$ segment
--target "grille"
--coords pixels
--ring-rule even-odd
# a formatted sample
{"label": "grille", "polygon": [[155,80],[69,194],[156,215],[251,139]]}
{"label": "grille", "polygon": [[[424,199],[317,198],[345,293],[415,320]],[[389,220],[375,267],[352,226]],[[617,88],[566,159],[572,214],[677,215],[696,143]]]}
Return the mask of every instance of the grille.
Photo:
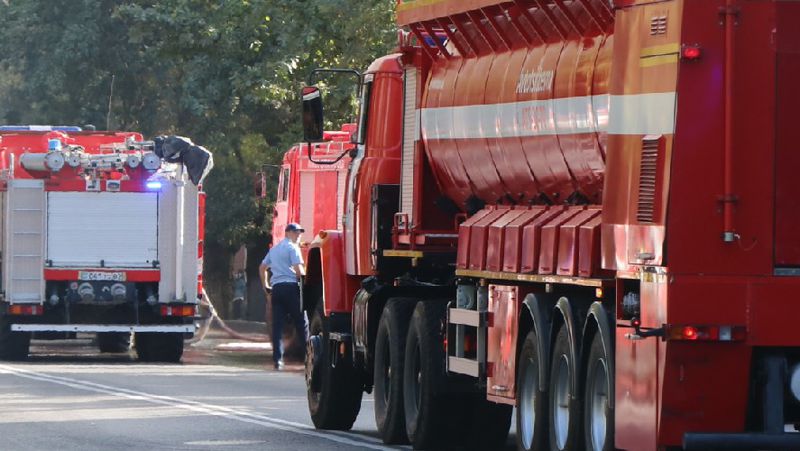
{"label": "grille", "polygon": [[667,28],[667,16],[652,16],[650,23],[650,35],[661,35],[666,34]]}
{"label": "grille", "polygon": [[644,223],[653,223],[655,218],[655,201],[657,193],[657,177],[660,137],[652,138],[644,137],[642,145],[639,185],[637,220]]}

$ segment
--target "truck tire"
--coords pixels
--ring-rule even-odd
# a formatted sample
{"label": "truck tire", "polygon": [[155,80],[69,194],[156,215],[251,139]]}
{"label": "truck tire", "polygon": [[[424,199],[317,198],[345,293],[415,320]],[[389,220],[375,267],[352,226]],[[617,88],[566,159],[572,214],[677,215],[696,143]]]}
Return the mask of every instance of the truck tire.
{"label": "truck tire", "polygon": [[0,317],[0,360],[18,361],[28,358],[31,335],[29,332],[15,332],[11,331],[11,322],[8,317]]}
{"label": "truck tire", "polygon": [[584,393],[584,439],[587,451],[609,451],[613,449],[614,413],[609,397],[613,395],[613,375],[609,370],[609,357],[606,353],[601,332],[597,332],[592,340],[587,364],[585,388]]}
{"label": "truck tire", "polygon": [[549,441],[551,450],[555,451],[576,450],[580,449],[580,428],[581,418],[578,394],[574,392],[571,382],[577,368],[576,362],[572,356],[576,354],[571,350],[571,344],[566,326],[562,326],[557,334],[553,349],[551,364],[549,392],[550,401],[549,406]]}
{"label": "truck tire", "polygon": [[[455,447],[476,451],[505,449],[512,420],[513,406],[495,403],[487,400],[485,392],[480,393],[465,393],[450,395],[449,400],[449,413],[446,426],[447,440],[445,448]],[[434,449],[441,449],[439,446]]]}
{"label": "truck tire", "polygon": [[375,416],[377,428],[385,444],[400,444],[407,443],[407,437],[405,423],[405,414],[403,406],[403,390],[404,352],[409,320],[416,300],[401,298],[393,298],[388,301],[383,311],[378,327],[375,343],[374,392]]}
{"label": "truck tire", "polygon": [[403,384],[404,406],[406,430],[409,440],[415,449],[430,449],[442,445],[445,427],[444,420],[449,416],[447,410],[448,404],[441,390],[446,378],[443,322],[447,304],[443,301],[421,301],[416,305],[411,320],[406,340]]}
{"label": "truck tire", "polygon": [[543,450],[546,435],[547,407],[546,392],[542,393],[539,389],[540,379],[540,370],[542,366],[547,366],[546,360],[539,356],[538,345],[538,338],[535,330],[531,330],[524,339],[518,360],[517,370],[516,393],[517,403],[516,426],[517,448],[522,451]]}
{"label": "truck tire", "polygon": [[354,368],[351,361],[344,362],[340,361],[336,367],[331,366],[328,343],[329,337],[329,330],[320,299],[310,322],[310,339],[307,347],[305,364],[306,372],[307,398],[312,421],[317,429],[340,430],[350,430],[360,411],[363,390],[363,383]]}
{"label": "truck tire", "polygon": [[102,353],[125,353],[129,351],[131,346],[131,333],[108,332],[110,333],[97,333],[96,339],[99,350]]}
{"label": "truck tire", "polygon": [[184,347],[183,333],[136,333],[135,345],[139,360],[147,362],[164,362],[175,363],[180,362]]}
{"label": "truck tire", "polygon": [[468,448],[477,450],[502,449],[506,447],[512,419],[513,411],[513,406],[505,404],[494,403],[483,398],[478,400],[473,411],[473,424],[471,430],[472,435]]}

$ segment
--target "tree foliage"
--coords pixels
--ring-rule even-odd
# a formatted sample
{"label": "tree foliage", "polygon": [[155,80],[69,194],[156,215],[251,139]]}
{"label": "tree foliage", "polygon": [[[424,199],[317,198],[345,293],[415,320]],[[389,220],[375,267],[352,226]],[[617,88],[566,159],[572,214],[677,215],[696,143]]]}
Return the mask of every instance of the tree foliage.
{"label": "tree foliage", "polygon": [[[208,193],[207,236],[211,248],[223,253],[265,231],[260,225],[266,206],[258,206],[252,190],[252,176],[264,163],[278,163],[284,150],[301,137],[297,93],[308,73],[315,67],[340,67],[365,68],[371,60],[390,51],[395,39],[393,20],[394,0],[57,0],[11,0],[0,4],[0,123],[35,124],[93,124],[101,128],[142,131],[146,136],[177,132],[214,151],[216,166],[205,185]],[[325,106],[333,123],[348,119],[352,112],[352,84],[337,83]]]}

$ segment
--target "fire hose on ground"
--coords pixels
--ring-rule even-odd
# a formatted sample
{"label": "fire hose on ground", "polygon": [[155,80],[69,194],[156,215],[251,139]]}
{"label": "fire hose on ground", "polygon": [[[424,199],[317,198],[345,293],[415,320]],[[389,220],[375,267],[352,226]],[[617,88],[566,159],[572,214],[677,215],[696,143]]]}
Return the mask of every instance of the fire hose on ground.
{"label": "fire hose on ground", "polygon": [[265,335],[255,334],[243,334],[236,331],[229,327],[221,318],[212,303],[205,289],[204,288],[200,306],[208,307],[209,315],[201,319],[198,331],[192,339],[186,341],[187,344],[195,344],[201,342],[205,337],[209,330],[212,323],[216,322],[218,326],[230,336],[237,339],[247,341],[264,343],[265,342],[271,342],[271,339]]}

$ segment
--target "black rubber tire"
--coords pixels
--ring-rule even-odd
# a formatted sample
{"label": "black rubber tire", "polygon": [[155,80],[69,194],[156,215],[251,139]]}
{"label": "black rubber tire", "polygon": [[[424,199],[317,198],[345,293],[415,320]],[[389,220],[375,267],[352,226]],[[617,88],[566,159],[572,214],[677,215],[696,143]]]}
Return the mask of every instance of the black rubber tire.
{"label": "black rubber tire", "polygon": [[[319,335],[322,345],[322,355],[320,365],[316,368],[309,368],[313,361],[310,357],[313,351],[307,350],[306,367],[307,396],[310,414],[314,425],[317,429],[338,430],[350,430],[360,411],[363,389],[363,382],[357,373],[351,360],[338,362],[336,368],[330,365],[327,342],[329,338],[329,331],[320,300],[310,322],[310,338]],[[309,380],[310,371],[318,371],[318,387],[313,387]]]}
{"label": "black rubber tire", "polygon": [[106,333],[97,333],[96,339],[99,350],[102,353],[125,353],[129,351],[131,347],[131,333],[108,332]]}
{"label": "black rubber tire", "polygon": [[157,362],[176,363],[180,362],[184,348],[184,341],[183,334],[179,333],[136,333],[135,345],[139,360],[147,362]]}
{"label": "black rubber tire", "polygon": [[472,427],[470,431],[470,441],[467,445],[468,449],[479,450],[497,450],[506,448],[506,441],[507,443],[512,420],[513,406],[506,404],[495,403],[482,398],[474,404]]}
{"label": "black rubber tire", "polygon": [[11,331],[11,320],[6,316],[0,316],[0,360],[15,361],[25,360],[28,357],[31,337],[30,332],[15,332]]}
{"label": "black rubber tire", "polygon": [[374,390],[374,407],[376,423],[381,439],[387,444],[401,444],[408,443],[405,424],[405,414],[403,406],[403,393],[404,352],[409,320],[416,301],[412,299],[394,298],[388,301],[383,311],[379,323],[375,343]]}
{"label": "black rubber tire", "polygon": [[[582,417],[578,394],[574,392],[570,379],[577,370],[577,362],[571,357],[577,354],[571,351],[571,345],[566,327],[561,327],[556,337],[552,355],[549,382],[549,395],[548,424],[550,449],[554,451],[572,451],[582,449],[581,445],[582,433],[581,423]],[[560,362],[566,363],[566,396],[566,404],[568,416],[563,444],[559,443],[556,430],[556,411],[559,406],[559,394],[558,390]]]}
{"label": "black rubber tire", "polygon": [[403,384],[405,422],[408,438],[415,449],[429,449],[441,447],[446,436],[444,420],[448,417],[448,402],[442,390],[446,382],[445,351],[444,345],[446,301],[420,301],[414,309],[406,339]]}
{"label": "black rubber tire", "polygon": [[449,400],[449,410],[445,425],[446,441],[439,447],[435,447],[430,449],[449,449],[453,448],[480,451],[505,449],[512,420],[513,406],[504,404],[498,404],[487,400],[484,393],[462,393],[450,395]]}
{"label": "black rubber tire", "polygon": [[[516,426],[517,450],[522,451],[539,451],[545,448],[547,436],[547,420],[548,416],[547,405],[547,392],[540,392],[538,384],[526,377],[528,371],[535,372],[537,381],[543,365],[547,369],[547,360],[545,356],[540,356],[538,349],[538,340],[536,332],[532,330],[525,336],[517,363],[516,395],[517,403]],[[531,437],[527,438],[527,443],[523,438],[523,430],[521,405],[527,385],[532,383],[536,385],[527,393],[533,393],[532,406],[534,417]]]}
{"label": "black rubber tire", "polygon": [[[614,449],[614,411],[610,403],[610,396],[614,396],[614,376],[611,372],[610,357],[606,353],[603,343],[601,333],[597,332],[592,341],[586,367],[586,376],[583,400],[584,400],[584,441],[587,451],[610,451]],[[606,422],[605,427],[605,439],[602,445],[595,447],[593,439],[594,435],[591,427],[592,421],[592,408],[594,403],[603,404]],[[594,391],[596,377],[599,371],[605,371],[607,385],[601,390],[605,392],[605,401],[601,398],[596,399],[591,395]]]}

